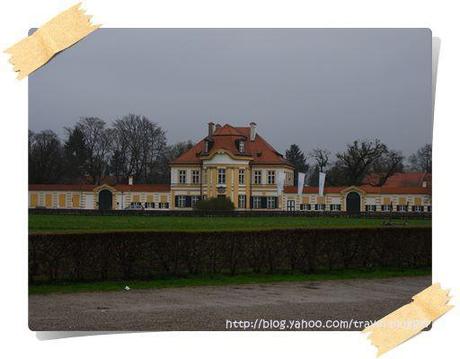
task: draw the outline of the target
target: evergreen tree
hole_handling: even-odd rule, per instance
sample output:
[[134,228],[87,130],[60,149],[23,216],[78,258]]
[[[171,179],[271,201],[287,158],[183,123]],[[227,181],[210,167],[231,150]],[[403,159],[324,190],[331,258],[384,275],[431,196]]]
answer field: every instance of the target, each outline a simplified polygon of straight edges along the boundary
[[294,180],[294,184],[297,185],[298,177],[298,173],[301,172],[306,173],[308,170],[309,166],[307,162],[305,154],[301,151],[298,145],[294,144],[292,144],[286,152],[285,158],[293,165],[295,169]]

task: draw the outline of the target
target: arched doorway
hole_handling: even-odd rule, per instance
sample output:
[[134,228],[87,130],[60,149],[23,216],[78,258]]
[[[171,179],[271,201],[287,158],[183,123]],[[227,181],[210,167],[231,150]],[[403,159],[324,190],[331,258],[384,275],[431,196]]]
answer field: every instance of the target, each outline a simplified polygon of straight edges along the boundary
[[346,198],[346,205],[347,213],[350,214],[356,214],[360,213],[361,207],[361,199],[359,193],[355,192],[349,192]]
[[112,192],[106,189],[99,191],[99,209],[102,210],[108,210],[112,209]]

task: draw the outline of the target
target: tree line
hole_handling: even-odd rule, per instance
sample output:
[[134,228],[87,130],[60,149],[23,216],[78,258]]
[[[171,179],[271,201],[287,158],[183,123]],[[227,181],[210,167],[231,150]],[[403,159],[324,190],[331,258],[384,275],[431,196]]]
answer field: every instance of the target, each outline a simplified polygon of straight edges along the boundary
[[129,114],[116,120],[109,126],[102,119],[95,117],[86,117],[79,120],[73,127],[65,128],[65,137],[62,141],[56,133],[50,130],[46,130],[36,133],[29,131],[28,147],[29,163],[29,183],[82,183],[101,184],[109,175],[113,183],[121,183],[126,182],[127,177],[132,176],[136,179],[136,183],[168,183],[170,179],[170,173],[168,163],[193,146],[191,142],[181,142],[171,145],[167,144],[165,131],[161,127],[144,116]]
[[[112,183],[124,183],[129,176],[134,176],[136,183],[170,183],[169,163],[194,145],[189,141],[168,145],[165,131],[156,123],[141,115],[129,114],[116,120],[110,125],[98,117],[83,117],[73,126],[65,129],[64,140],[51,130],[46,130],[36,133],[29,131],[28,145],[29,165],[29,183],[81,183],[102,184],[109,175]],[[307,174],[306,183],[314,186],[318,184],[319,171],[325,172],[327,185],[352,185],[361,184],[364,178],[370,174],[376,176],[376,184],[381,186],[393,173],[408,171],[431,172],[431,145],[427,144],[406,159],[401,152],[390,149],[379,140],[357,140],[347,145],[344,151],[335,154],[335,159],[327,149],[317,148],[306,154],[301,151],[298,145],[293,144],[287,149],[285,157],[295,166],[296,174],[303,171]]]
[[391,149],[379,140],[374,140],[356,140],[346,146],[344,151],[336,153],[334,161],[329,150],[322,148],[316,148],[306,154],[300,150],[298,145],[292,144],[286,152],[285,157],[294,165],[296,174],[295,179],[297,186],[297,172],[306,173],[306,184],[317,187],[319,179],[319,172],[326,173],[326,185],[337,186],[360,185],[368,176],[372,175],[372,184],[378,186],[383,185],[389,177],[398,172],[417,172],[432,173],[432,144],[426,144],[406,158],[401,152]]

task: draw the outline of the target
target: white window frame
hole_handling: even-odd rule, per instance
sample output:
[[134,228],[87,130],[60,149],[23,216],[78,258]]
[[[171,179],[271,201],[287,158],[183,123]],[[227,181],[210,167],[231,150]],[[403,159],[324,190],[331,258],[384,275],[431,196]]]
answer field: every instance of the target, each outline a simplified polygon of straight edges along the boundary
[[326,209],[326,205],[324,204],[315,204],[315,211],[325,211]]
[[226,169],[224,168],[218,168],[218,185],[225,185],[226,181]]
[[339,204],[331,204],[330,206],[330,210],[333,211],[341,211],[341,205]]
[[186,196],[184,195],[178,195],[178,199],[177,204],[178,202],[178,208],[185,208],[186,202]]
[[179,184],[186,184],[186,170],[178,170],[178,178]]
[[244,153],[245,151],[245,142],[244,140],[240,140],[239,143],[239,151],[240,153]]
[[238,195],[238,207],[239,209],[243,209],[246,208],[246,195]]
[[191,206],[194,207],[199,200],[199,196],[195,195],[194,195],[192,196],[191,197]]
[[245,183],[245,170],[243,169],[239,169],[239,185],[244,185]]
[[200,171],[198,170],[192,170],[191,172],[192,184],[199,184],[200,182]]
[[262,200],[261,196],[254,196],[253,199],[253,208],[255,209],[259,209],[261,208]]
[[387,204],[385,205],[386,204],[382,205],[381,210],[384,212],[388,212],[392,211],[392,205]]
[[296,207],[296,201],[294,200],[287,200],[286,205],[287,203],[286,207],[287,211],[295,211]]
[[259,185],[262,183],[262,171],[260,170],[255,170],[254,173],[254,184]]
[[267,199],[267,209],[275,209],[276,207],[276,197],[272,196],[268,196]]
[[276,172],[273,170],[268,170],[267,173],[267,184],[275,184],[275,180]]

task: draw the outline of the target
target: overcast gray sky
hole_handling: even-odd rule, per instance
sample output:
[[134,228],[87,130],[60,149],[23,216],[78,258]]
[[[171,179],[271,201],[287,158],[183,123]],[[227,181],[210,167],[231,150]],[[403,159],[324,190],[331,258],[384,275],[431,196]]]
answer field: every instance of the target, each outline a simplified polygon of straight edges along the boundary
[[29,127],[34,131],[51,129],[64,136],[63,127],[71,126],[82,116],[97,116],[109,123],[127,113],[145,115],[166,130],[169,144],[190,139],[195,141],[205,136],[208,121],[241,126],[253,121],[257,123],[258,131],[282,153],[292,143],[297,143],[306,152],[317,146],[329,148],[334,154],[356,138],[379,138],[393,148],[409,154],[426,143],[431,143],[432,131],[431,106],[431,34],[428,30],[310,29],[100,29],[71,48],[66,50],[29,77]]

